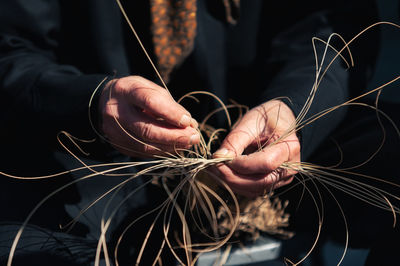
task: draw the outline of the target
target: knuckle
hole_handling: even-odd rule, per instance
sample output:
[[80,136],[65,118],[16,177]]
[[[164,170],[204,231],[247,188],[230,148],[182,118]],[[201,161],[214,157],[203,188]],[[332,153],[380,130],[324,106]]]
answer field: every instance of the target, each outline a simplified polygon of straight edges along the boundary
[[232,185],[233,182],[232,177],[229,172],[227,166],[226,166],[223,165],[218,167],[219,174],[218,174],[221,179],[226,183],[229,185]]
[[106,104],[103,109],[102,112],[103,117],[113,117],[115,114],[116,116],[114,108],[110,105],[108,104]]
[[145,153],[151,153],[153,152],[153,148],[149,145],[144,144],[143,146],[142,144],[142,151]]
[[129,78],[130,82],[134,84],[138,87],[142,86],[149,87],[152,82],[149,80],[148,80],[141,76],[137,75],[131,75],[133,76],[129,76]]
[[143,144],[142,146],[141,144],[141,149],[140,149],[142,153],[147,155],[147,156],[151,155],[150,156],[158,154],[162,154],[166,151],[160,149],[159,147],[148,144]]
[[273,171],[280,167],[281,166],[281,162],[280,158],[277,154],[273,153],[266,156],[265,157],[265,168],[266,168],[271,171]]
[[292,153],[295,154],[299,154],[301,150],[300,143],[298,141],[293,145],[291,146],[293,146],[292,149]]
[[118,79],[114,80],[112,84],[112,88],[115,90],[123,90],[126,86],[126,80],[123,78]]
[[129,77],[132,78],[130,79],[137,81],[144,81],[144,78],[138,75],[133,75]]
[[152,94],[149,93],[145,93],[141,96],[143,105],[151,109],[152,109],[152,107],[156,106],[155,103],[155,99],[152,95]]
[[277,170],[272,171],[269,176],[269,182],[270,184],[274,184],[278,182],[281,178],[282,173],[279,169],[275,169]]
[[239,178],[233,174],[231,173],[229,173],[224,176],[224,181],[230,186],[240,186]]
[[[153,125],[149,123],[142,123],[140,126],[140,135],[143,140],[152,140],[154,138]],[[146,146],[148,146],[147,144]]]

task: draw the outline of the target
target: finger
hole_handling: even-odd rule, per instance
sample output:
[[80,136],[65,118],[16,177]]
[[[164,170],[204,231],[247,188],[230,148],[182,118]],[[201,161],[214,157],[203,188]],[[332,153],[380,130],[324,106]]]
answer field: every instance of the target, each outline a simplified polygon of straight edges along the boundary
[[247,177],[240,177],[235,174],[232,169],[223,164],[216,167],[214,167],[208,169],[215,175],[211,175],[219,178],[219,182],[225,183],[233,191],[238,194],[251,198],[258,196],[264,184],[262,177],[256,179],[253,177],[249,177],[247,180]]
[[132,135],[147,143],[157,143],[166,145],[172,147],[176,145],[181,146],[191,145],[199,143],[200,137],[196,129],[191,127],[179,128],[169,125],[164,121],[157,120],[147,114],[125,105],[109,104],[107,107],[108,116],[105,116],[103,120],[103,131],[107,131],[107,128],[116,128],[119,135]]
[[191,146],[177,145],[174,146],[148,142],[144,143],[138,139],[132,138],[124,133],[122,133],[118,128],[114,128],[108,131],[107,136],[112,146],[119,151],[124,154],[133,157],[151,157],[155,155],[164,156],[168,156],[168,153],[172,154],[176,154],[181,149],[187,149]]
[[228,157],[233,157],[241,155],[246,148],[253,143],[257,141],[258,132],[258,127],[262,126],[262,120],[260,120],[260,114],[254,111],[247,114],[237,126],[230,132],[221,145],[220,149],[215,152],[214,155],[215,158]]
[[157,120],[151,117],[144,113],[140,112],[133,112],[128,118],[130,119],[125,122],[129,129],[134,135],[139,136],[142,141],[156,143],[170,146],[181,145],[191,145],[198,144],[200,140],[200,136],[197,130],[191,127],[181,128],[174,127],[168,124],[164,121]]
[[267,193],[276,188],[280,186],[286,185],[292,181],[292,175],[287,175],[286,170],[274,171],[266,175],[247,175],[238,173],[229,167],[225,165],[220,165],[217,167],[218,171],[214,173],[221,178],[234,192],[247,197],[255,197]]
[[184,128],[190,126],[195,126],[197,122],[193,121],[190,114],[184,107],[179,104],[169,95],[165,89],[150,81],[142,78],[138,78],[137,82],[130,85],[132,89],[128,91],[128,95],[129,99],[132,104],[141,108],[150,114],[151,114],[157,118],[163,119],[172,125]]
[[275,189],[285,186],[289,184],[293,181],[294,177],[294,175],[291,175],[285,178],[281,178],[283,179],[279,181],[273,185],[273,189]]
[[[258,152],[252,153],[253,154],[239,156],[233,160],[229,163],[229,167],[240,173],[253,174],[265,174],[269,173],[278,168],[284,163],[290,161],[300,161],[300,146],[298,141],[296,137],[296,139],[290,139],[286,140],[267,147]],[[292,175],[296,173],[296,172],[290,169],[287,174]]]

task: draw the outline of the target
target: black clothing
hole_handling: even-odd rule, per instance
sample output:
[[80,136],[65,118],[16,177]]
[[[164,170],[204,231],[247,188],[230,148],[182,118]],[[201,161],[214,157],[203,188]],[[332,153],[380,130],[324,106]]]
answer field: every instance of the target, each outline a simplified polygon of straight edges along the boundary
[[[390,193],[395,196],[399,196],[399,188],[391,184],[387,184],[365,177],[369,176],[394,183],[399,185],[398,168],[397,164],[400,139],[398,133],[391,123],[385,119],[381,119],[385,129],[385,134],[378,122],[375,110],[357,106],[349,107],[349,112],[344,121],[334,133],[332,137],[333,141],[327,141],[311,156],[312,160],[316,165],[327,166],[339,165],[336,169],[346,169],[357,174],[346,174],[331,171],[348,179],[347,181],[340,178],[315,178],[312,183],[309,179],[306,183],[311,192],[304,191],[303,185],[295,187],[288,193],[283,194],[281,199],[288,199],[290,203],[287,210],[291,215],[291,230],[297,233],[293,238],[283,243],[283,256],[294,260],[302,258],[312,245],[317,233],[317,226],[318,222],[315,204],[310,195],[314,196],[320,209],[324,216],[318,244],[308,260],[309,265],[326,265],[322,262],[328,257],[335,263],[339,262],[340,256],[327,253],[331,250],[320,244],[328,242],[339,243],[339,254],[345,251],[346,231],[346,224],[348,229],[349,248],[369,250],[367,258],[361,256],[350,258],[354,261],[357,257],[361,261],[356,264],[351,263],[344,257],[343,265],[368,265],[397,265],[397,253],[394,248],[399,246],[400,233],[399,226],[393,227],[394,218],[392,213],[355,198],[366,188],[371,192],[376,188]],[[380,102],[380,109],[390,116],[396,125],[400,126],[400,117],[398,113],[398,104]],[[398,201],[388,197],[392,204],[398,207]],[[373,200],[373,196],[363,198],[370,204]],[[383,138],[387,139],[377,154],[376,152],[382,143]],[[367,160],[375,153],[373,160]],[[359,185],[354,182],[359,182],[364,185]],[[348,190],[348,194],[341,190]],[[368,104],[373,104],[372,99]],[[297,254],[292,252],[297,249]]]
[[[22,1],[2,1],[0,15],[0,84],[3,97],[9,99],[1,108],[1,121],[6,130],[3,137],[26,134],[32,127],[41,133],[34,134],[41,142],[40,134],[46,134],[43,141],[61,130],[65,130],[79,137],[93,136],[86,115],[90,95],[102,79],[115,71],[119,75],[138,74],[154,80],[154,72],[138,47],[137,42],[127,28],[114,1],[43,1],[31,5]],[[311,2],[305,5],[296,1],[270,6],[262,1],[242,1],[240,22],[234,27],[219,19],[215,1],[198,1],[198,26],[194,52],[179,69],[174,72],[169,87],[176,98],[190,90],[211,90],[224,100],[231,99],[251,107],[274,97],[287,96],[293,101],[293,109],[297,114],[308,96],[315,77],[315,61],[310,39],[315,36],[326,40],[331,32],[341,33],[347,39],[372,22],[375,14],[373,1],[362,1],[366,16],[356,21],[351,16],[357,5],[356,1],[343,12],[340,0],[337,4],[319,4]],[[319,94],[312,107],[310,114],[341,103],[351,94],[358,95],[357,91],[349,92],[349,76],[340,61],[336,60],[321,85]],[[343,118],[344,112],[339,112],[327,119],[305,129],[302,134],[305,151],[314,149],[309,147],[321,142]],[[148,31],[149,23],[144,4],[133,4],[126,1],[126,7],[146,46],[151,52],[151,45]],[[367,54],[355,58],[360,67],[370,67],[370,59]],[[360,81],[359,87],[363,87],[365,76]],[[310,18],[313,11],[321,12]],[[375,43],[370,41],[370,51]],[[321,57],[323,45],[318,50]],[[289,5],[294,12],[287,11]],[[329,49],[329,56],[335,54]]]
[[[97,85],[106,76],[140,75],[159,82],[122,17],[115,2],[111,0],[60,1],[38,0],[33,3],[21,0],[2,0],[0,4],[0,91],[3,102],[0,108],[1,134],[2,160],[1,171],[24,176],[42,175],[76,166],[68,156],[60,155],[60,148],[56,140],[57,131],[64,130],[79,138],[89,139],[95,137],[87,116],[89,99]],[[193,52],[183,63],[172,72],[169,87],[173,96],[177,99],[186,92],[194,90],[211,90],[225,102],[230,99],[252,107],[276,97],[288,97],[291,101],[290,106],[297,115],[309,95],[315,78],[315,62],[311,40],[314,35],[326,41],[332,32],[340,33],[347,40],[374,21],[376,16],[374,1],[336,1],[332,3],[289,1],[276,2],[271,6],[268,1],[242,1],[239,22],[234,26],[226,23],[221,13],[218,1],[198,0],[197,31]],[[343,62],[337,58],[325,76],[309,112],[310,115],[343,102],[350,97],[361,93],[372,71],[377,45],[376,38],[371,33],[367,54],[355,44],[351,46],[358,71],[346,71]],[[47,180],[35,183],[36,190],[32,194],[32,185],[3,179],[0,183],[2,191],[1,195],[2,221],[19,221],[43,198],[65,181],[55,181],[49,184]],[[345,117],[346,109],[340,109],[301,130],[302,156],[304,161],[326,139]],[[122,1],[146,48],[152,51],[149,29],[150,22],[147,1]],[[67,220],[69,216],[64,210],[64,203],[74,204],[80,200],[80,194],[57,197],[50,209],[57,210],[54,221],[43,212],[33,223],[55,230],[54,225]],[[94,158],[108,160],[119,160],[106,146],[98,142],[89,148]],[[208,99],[198,107],[188,108],[198,120],[215,107]],[[354,17],[355,9],[363,5],[363,17]],[[332,49],[328,49],[326,63],[335,55]],[[318,45],[317,49],[320,59],[325,45]],[[338,50],[342,47],[339,41],[335,43]],[[12,202],[12,207],[6,206],[5,202]],[[21,200],[22,192],[26,198]]]

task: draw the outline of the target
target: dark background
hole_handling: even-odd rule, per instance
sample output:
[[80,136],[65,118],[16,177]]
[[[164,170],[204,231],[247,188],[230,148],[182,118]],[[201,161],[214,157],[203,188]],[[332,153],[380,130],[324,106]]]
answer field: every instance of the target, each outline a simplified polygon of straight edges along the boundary
[[[392,79],[400,74],[400,29],[390,26],[384,25],[379,27],[382,41],[379,56],[373,80],[370,84],[369,89],[376,87]],[[377,0],[379,10],[380,18],[383,21],[393,22],[400,25],[399,12],[400,5],[398,0]],[[395,83],[385,88],[382,93],[382,99],[393,102],[400,103],[400,82],[395,82]],[[360,12],[362,12],[362,8],[360,8]]]
[[[368,90],[375,88],[400,75],[400,29],[386,25],[380,26],[381,42],[380,50],[378,56],[378,60],[373,78],[370,83],[367,89]],[[377,0],[378,7],[381,21],[393,22],[400,25],[400,15],[399,11],[400,7],[400,1],[396,0]],[[332,266],[337,264],[343,252],[343,246],[339,246],[331,242],[327,242],[324,246],[322,251],[324,259],[324,266]],[[359,249],[349,249],[343,262],[341,265],[346,266],[352,266],[363,265],[369,250]],[[381,100],[392,102],[400,104],[400,81],[397,81],[383,89],[381,96]],[[368,35],[365,35],[365,40],[362,42],[368,42]],[[360,7],[360,12],[362,12],[362,7]],[[355,62],[355,67],[357,67],[357,62]]]

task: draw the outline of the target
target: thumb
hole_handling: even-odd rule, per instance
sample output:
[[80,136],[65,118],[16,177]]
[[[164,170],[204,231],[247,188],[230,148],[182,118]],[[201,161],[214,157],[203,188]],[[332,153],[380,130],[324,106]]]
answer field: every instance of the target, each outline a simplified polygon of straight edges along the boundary
[[228,135],[224,140],[221,146],[214,154],[214,158],[232,158],[241,155],[246,148],[253,142],[255,137],[246,127],[242,126],[238,126],[228,134]]

